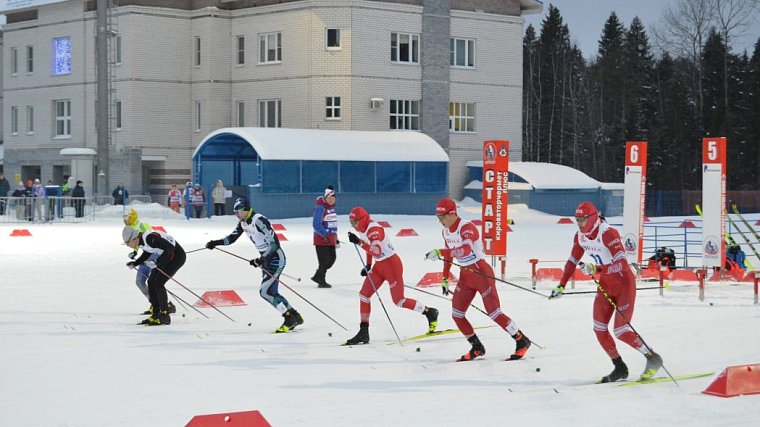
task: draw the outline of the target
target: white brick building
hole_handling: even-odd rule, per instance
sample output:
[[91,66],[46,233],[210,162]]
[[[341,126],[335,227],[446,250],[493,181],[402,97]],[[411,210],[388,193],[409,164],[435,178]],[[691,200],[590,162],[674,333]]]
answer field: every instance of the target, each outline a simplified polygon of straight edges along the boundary
[[[540,11],[541,3],[534,0],[130,0],[115,1],[109,17],[112,36],[109,51],[111,83],[110,112],[110,188],[123,181],[133,193],[166,194],[171,183],[183,183],[191,178],[191,154],[205,135],[221,127],[248,126],[357,130],[415,129],[432,136],[450,155],[449,192],[460,198],[466,177],[465,161],[480,159],[483,139],[510,139],[513,159],[521,158],[522,13]],[[98,148],[95,121],[97,89],[95,26],[95,0],[31,1],[39,6],[7,11],[2,46],[4,170],[8,177],[52,179],[57,183],[72,172],[71,158],[60,155],[61,148]],[[92,191],[97,176],[76,176]],[[65,63],[70,53],[70,69]]]

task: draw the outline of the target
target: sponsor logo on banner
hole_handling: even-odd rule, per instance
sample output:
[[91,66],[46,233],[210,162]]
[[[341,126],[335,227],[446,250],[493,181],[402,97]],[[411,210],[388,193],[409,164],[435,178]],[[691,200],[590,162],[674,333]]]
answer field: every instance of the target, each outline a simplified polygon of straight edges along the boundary
[[486,145],[484,151],[484,160],[483,160],[485,164],[495,164],[496,160],[496,151],[495,144],[491,143],[486,143]]
[[627,252],[633,252],[637,250],[637,243],[638,239],[631,233],[627,233],[625,237],[624,242],[624,247]]
[[718,254],[720,250],[719,242],[716,236],[711,235],[706,237],[704,247],[704,253],[708,255],[713,256]]

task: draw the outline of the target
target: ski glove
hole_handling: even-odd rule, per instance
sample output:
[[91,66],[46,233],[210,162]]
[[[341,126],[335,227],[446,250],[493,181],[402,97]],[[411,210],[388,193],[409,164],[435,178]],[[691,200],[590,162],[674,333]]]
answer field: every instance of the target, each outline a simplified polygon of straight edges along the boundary
[[134,260],[137,255],[137,252],[133,251],[131,251],[128,255],[129,258],[133,260]]
[[439,249],[433,249],[426,254],[425,258],[432,261],[439,260],[441,257],[441,253]]
[[445,296],[449,295],[450,292],[448,286],[448,282],[447,278],[443,278],[441,283],[442,287],[442,294]]
[[264,259],[262,258],[254,258],[249,261],[249,264],[254,267],[258,268],[259,267],[264,263]]
[[351,232],[348,232],[348,236],[349,240],[350,243],[358,245],[362,243],[361,239],[355,234]]
[[136,267],[136,263],[134,261],[130,261],[126,263],[126,266],[131,269],[135,269]]
[[370,271],[372,267],[372,265],[367,265],[367,266],[361,269],[360,274],[362,276],[367,276],[367,275]]
[[564,290],[564,286],[558,285],[551,290],[551,295],[547,298],[551,299],[560,298],[563,294]]
[[220,242],[216,240],[212,240],[212,241],[207,242],[205,246],[207,249],[212,250],[217,246],[221,243]]
[[586,263],[580,262],[578,265],[583,273],[590,276],[596,273],[597,272],[597,268],[595,264],[593,263]]

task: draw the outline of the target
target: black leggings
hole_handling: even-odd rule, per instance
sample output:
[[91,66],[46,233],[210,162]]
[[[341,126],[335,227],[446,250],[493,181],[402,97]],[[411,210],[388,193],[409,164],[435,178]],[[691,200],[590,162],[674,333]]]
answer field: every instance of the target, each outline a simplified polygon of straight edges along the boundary
[[169,278],[175,275],[178,270],[183,266],[186,260],[186,255],[184,249],[177,243],[175,243],[175,249],[171,258],[167,263],[163,263],[152,270],[147,282],[149,293],[149,299],[154,309],[154,315],[168,309],[168,299],[165,285]]
[[315,247],[318,260],[318,267],[317,271],[315,275],[318,281],[324,281],[327,270],[331,268],[335,262],[336,258],[336,250],[335,246],[323,246],[317,245]]

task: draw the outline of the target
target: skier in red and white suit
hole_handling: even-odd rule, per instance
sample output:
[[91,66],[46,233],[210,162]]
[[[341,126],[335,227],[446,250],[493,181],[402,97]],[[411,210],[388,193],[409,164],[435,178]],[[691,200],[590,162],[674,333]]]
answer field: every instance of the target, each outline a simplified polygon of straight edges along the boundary
[[[461,267],[459,281],[452,299],[452,317],[458,328],[472,345],[472,349],[457,361],[468,361],[485,354],[485,349],[465,315],[476,293],[480,293],[483,302],[490,318],[516,340],[516,352],[510,356],[509,360],[521,359],[532,343],[518,328],[515,322],[501,311],[499,296],[496,288],[493,268],[484,260],[485,256],[477,227],[473,224],[458,217],[455,202],[449,198],[442,198],[436,206],[436,215],[443,227],[442,234],[446,248],[432,250],[425,255],[428,260],[444,259],[443,277],[448,278],[453,257]],[[443,294],[448,296],[448,281],[443,279]]]
[[386,235],[382,226],[372,220],[366,210],[361,207],[355,207],[350,211],[349,219],[352,226],[360,235],[349,232],[348,236],[351,243],[359,246],[367,252],[367,261],[360,274],[366,277],[360,291],[360,329],[356,336],[346,341],[346,345],[351,345],[370,342],[368,330],[371,308],[371,298],[384,282],[388,281],[392,300],[397,306],[421,313],[428,318],[428,333],[433,332],[437,326],[438,310],[432,307],[428,307],[413,299],[405,298],[404,291],[403,266],[400,258],[396,253],[390,238]]
[[[559,285],[552,290],[550,299],[561,297],[566,284],[578,266],[588,275],[600,273],[599,284],[593,306],[593,328],[599,342],[614,364],[614,370],[608,375],[603,377],[600,382],[613,382],[628,377],[628,370],[618,351],[614,340],[608,329],[608,325],[615,311],[615,307],[600,290],[603,289],[625,318],[618,313],[615,317],[613,331],[616,337],[645,355],[648,363],[640,378],[645,379],[653,377],[662,365],[662,358],[646,346],[629,325],[633,318],[636,296],[636,288],[635,277],[626,258],[619,232],[600,217],[597,208],[589,201],[581,203],[577,208],[575,214],[579,230],[575,235],[570,257],[565,266]],[[585,253],[595,260],[592,264],[579,262]]]

